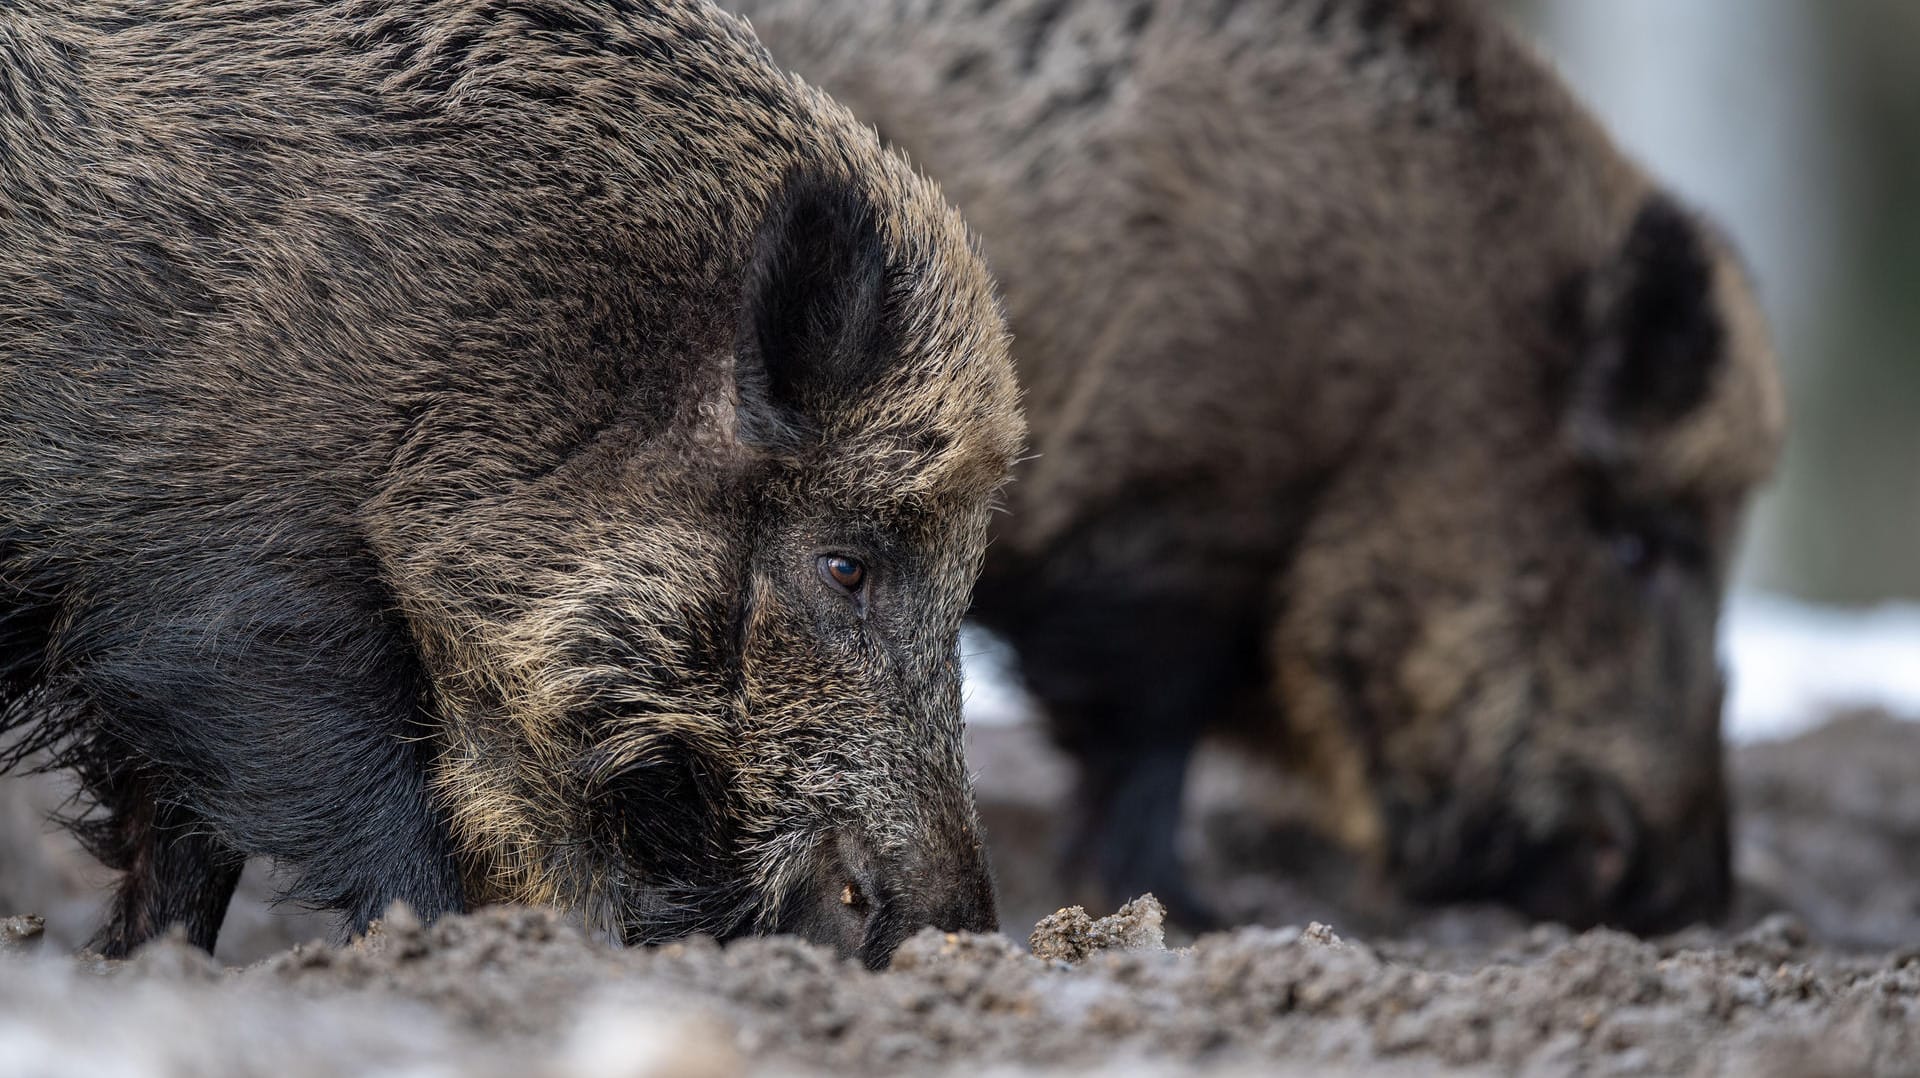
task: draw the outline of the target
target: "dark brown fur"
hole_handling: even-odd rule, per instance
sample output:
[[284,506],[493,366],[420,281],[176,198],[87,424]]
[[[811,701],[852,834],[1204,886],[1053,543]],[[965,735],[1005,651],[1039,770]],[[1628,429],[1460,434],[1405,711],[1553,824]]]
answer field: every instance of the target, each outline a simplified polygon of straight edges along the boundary
[[[524,900],[576,908],[630,939],[790,928],[880,964],[914,927],[992,928],[994,903],[961,754],[956,632],[984,546],[988,505],[1022,439],[1012,369],[990,283],[959,221],[928,185],[827,98],[779,72],[738,22],[694,0],[132,0],[27,0],[0,11],[0,561],[0,721],[78,769],[102,811],[86,834],[125,880],[103,945],[118,954],[176,920],[210,947],[242,857],[271,855],[297,870],[292,896],[366,922],[397,898],[430,915],[472,903]],[[825,553],[863,558],[870,581],[849,594],[820,574]]]
[[1541,916],[1658,928],[1721,910],[1729,889],[1714,628],[1740,509],[1775,457],[1783,420],[1770,348],[1747,281],[1719,238],[1630,165],[1548,69],[1473,2],[1448,0],[741,0],[777,58],[828,89],[929,169],[982,233],[1008,302],[1034,439],[982,582],[977,613],[1010,637],[1060,739],[1082,762],[1082,855],[1122,894],[1151,888],[1197,919],[1172,855],[1182,777],[1193,742],[1208,730],[1246,734],[1321,785],[1330,825],[1420,895],[1503,897]]

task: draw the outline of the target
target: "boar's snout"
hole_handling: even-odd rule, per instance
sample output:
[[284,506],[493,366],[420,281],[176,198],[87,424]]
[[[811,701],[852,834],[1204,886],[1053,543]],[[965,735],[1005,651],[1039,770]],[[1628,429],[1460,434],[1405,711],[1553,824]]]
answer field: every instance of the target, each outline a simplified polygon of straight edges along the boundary
[[843,957],[858,959],[870,969],[885,969],[901,943],[922,928],[988,933],[999,929],[994,885],[983,848],[975,842],[896,855],[881,852],[844,833],[823,844],[807,880],[786,901],[774,929],[832,948]]
[[1534,913],[1581,927],[1604,924],[1642,934],[1655,934],[1724,919],[1732,898],[1730,825],[1724,795],[1704,799],[1701,810],[1672,826],[1658,829],[1647,826],[1620,788],[1609,786],[1604,795],[1589,802],[1589,810],[1570,838],[1575,860],[1568,864],[1565,878],[1576,901],[1562,917],[1549,899]]
[[1649,831],[1620,788],[1607,783],[1578,810],[1563,829],[1521,856],[1511,902],[1535,919],[1556,921],[1580,928],[1607,925],[1642,934],[1661,933],[1723,918],[1731,899],[1730,847],[1725,810],[1668,834]]
[[1648,935],[1722,919],[1732,898],[1729,827],[1723,800],[1674,828],[1652,829],[1622,786],[1605,776],[1592,775],[1566,781],[1564,789],[1576,792],[1564,810],[1545,822],[1518,812],[1465,830],[1454,843],[1416,842],[1415,846],[1436,852],[1433,858],[1409,857],[1407,866],[1417,897],[1436,900],[1499,899],[1532,918],[1582,929],[1603,925]]
[[1644,851],[1644,829],[1639,816],[1617,786],[1601,779],[1583,784],[1587,794],[1560,825],[1536,840],[1523,840],[1515,860],[1507,899],[1532,918],[1583,927],[1607,921],[1638,870]]

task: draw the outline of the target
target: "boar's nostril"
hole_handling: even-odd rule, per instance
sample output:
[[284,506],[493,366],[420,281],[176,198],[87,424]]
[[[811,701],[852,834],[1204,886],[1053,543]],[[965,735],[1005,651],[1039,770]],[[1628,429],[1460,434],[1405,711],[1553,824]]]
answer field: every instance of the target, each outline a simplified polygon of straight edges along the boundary
[[1635,814],[1617,790],[1610,789],[1596,798],[1586,825],[1588,829],[1583,842],[1586,867],[1593,894],[1603,901],[1610,901],[1619,895],[1632,868],[1639,840]]
[[1602,778],[1569,781],[1566,787],[1583,792],[1571,815],[1547,832],[1520,841],[1504,884],[1494,886],[1499,897],[1531,917],[1584,929],[1603,923],[1633,929],[1640,916],[1636,908],[1644,903],[1645,839],[1639,816],[1621,789]]
[[1628,851],[1609,836],[1602,835],[1594,837],[1589,843],[1586,852],[1587,878],[1591,881],[1593,893],[1597,896],[1606,896],[1616,894],[1625,878],[1630,864]]
[[1533,885],[1539,891],[1544,909],[1554,910],[1560,919],[1582,928],[1595,923],[1620,923],[1628,914],[1626,907],[1642,844],[1639,818],[1623,792],[1612,783],[1599,779],[1588,786],[1588,796],[1557,837],[1549,842],[1549,852]]
[[1639,852],[1632,877],[1619,893],[1620,926],[1642,934],[1675,931],[1693,924],[1717,922],[1727,915],[1733,892],[1730,826],[1724,803],[1714,799],[1704,815],[1695,814],[1682,825],[1653,832],[1645,839],[1646,849]]

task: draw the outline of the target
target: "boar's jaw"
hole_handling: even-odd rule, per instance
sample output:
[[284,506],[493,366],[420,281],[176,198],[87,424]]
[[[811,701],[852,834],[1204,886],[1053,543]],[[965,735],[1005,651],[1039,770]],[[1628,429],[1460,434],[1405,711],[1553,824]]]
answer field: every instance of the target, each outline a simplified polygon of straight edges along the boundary
[[983,850],[976,842],[945,854],[922,848],[905,854],[883,852],[844,831],[819,843],[799,884],[788,892],[768,926],[768,931],[794,935],[829,948],[874,970],[885,969],[901,943],[921,929],[931,927],[946,931],[994,932],[998,929],[996,898]]
[[1392,868],[1407,896],[1420,902],[1498,901],[1537,921],[1560,923],[1579,930],[1603,926],[1644,934],[1664,932],[1723,918],[1731,899],[1730,839],[1724,799],[1708,796],[1699,799],[1711,809],[1686,827],[1661,831],[1650,828],[1624,789],[1599,775],[1565,779],[1565,788],[1578,791],[1561,818],[1549,823],[1521,817],[1513,807],[1463,806],[1416,812],[1404,807],[1387,814],[1398,821]]

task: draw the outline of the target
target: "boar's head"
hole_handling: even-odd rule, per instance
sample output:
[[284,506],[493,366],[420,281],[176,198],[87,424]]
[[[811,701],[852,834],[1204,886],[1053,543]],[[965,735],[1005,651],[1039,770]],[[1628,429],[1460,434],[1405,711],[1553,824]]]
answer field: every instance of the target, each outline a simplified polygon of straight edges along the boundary
[[1505,349],[1534,357],[1521,365],[1470,364],[1505,371],[1502,381],[1459,380],[1396,402],[1383,427],[1318,505],[1286,584],[1286,616],[1276,642],[1278,688],[1311,770],[1330,785],[1337,825],[1417,897],[1502,899],[1539,918],[1658,931],[1723,913],[1732,886],[1721,738],[1723,680],[1714,645],[1734,535],[1748,491],[1772,468],[1784,419],[1771,351],[1746,279],[1717,237],[1661,195],[1651,195],[1610,252],[1557,287],[1534,321],[1521,316],[1493,331],[1430,344],[1439,355]]
[[1024,437],[1003,324],[985,271],[959,221],[927,184],[896,165],[880,183],[818,169],[780,177],[716,276],[710,306],[660,315],[674,332],[632,346],[684,353],[671,379],[654,370],[625,385],[603,422],[516,495],[465,504],[410,553],[427,578],[407,586],[447,736],[436,784],[453,820],[475,898],[563,904],[628,941],[786,930],[881,966],[914,929],[992,930],[995,899],[962,756],[958,630],[985,547],[990,504]]

